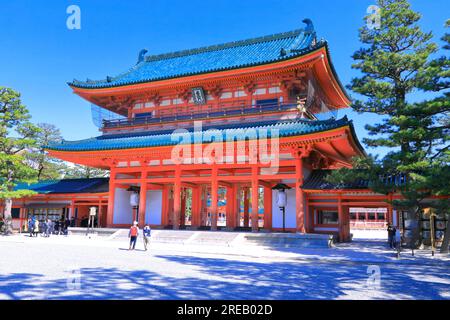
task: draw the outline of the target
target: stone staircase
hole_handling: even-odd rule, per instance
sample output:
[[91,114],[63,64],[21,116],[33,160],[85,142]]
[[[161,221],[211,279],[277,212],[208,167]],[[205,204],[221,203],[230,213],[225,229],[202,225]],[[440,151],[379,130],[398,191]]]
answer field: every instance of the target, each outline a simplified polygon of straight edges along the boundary
[[245,242],[247,245],[251,245],[272,247],[295,248],[325,248],[332,247],[334,243],[334,238],[332,235],[314,234],[285,233],[268,233],[264,234],[258,233],[248,234],[244,235]]
[[[155,243],[163,243],[185,245],[199,245],[222,246],[234,247],[243,246],[257,246],[287,248],[324,248],[333,246],[333,237],[329,235],[289,233],[275,233],[261,232],[257,233],[247,232],[209,231],[181,230],[167,230],[153,229],[151,235],[151,241]],[[127,241],[129,229],[95,229],[93,234],[106,237],[111,240],[122,241]],[[86,228],[69,228],[70,234],[86,235]]]

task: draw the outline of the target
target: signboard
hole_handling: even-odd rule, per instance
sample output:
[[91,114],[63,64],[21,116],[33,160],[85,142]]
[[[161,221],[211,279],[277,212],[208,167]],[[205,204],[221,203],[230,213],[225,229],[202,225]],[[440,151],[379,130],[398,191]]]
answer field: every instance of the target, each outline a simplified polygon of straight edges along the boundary
[[200,87],[198,87],[192,89],[192,94],[193,102],[198,105],[202,105],[206,103],[206,99],[204,90]]

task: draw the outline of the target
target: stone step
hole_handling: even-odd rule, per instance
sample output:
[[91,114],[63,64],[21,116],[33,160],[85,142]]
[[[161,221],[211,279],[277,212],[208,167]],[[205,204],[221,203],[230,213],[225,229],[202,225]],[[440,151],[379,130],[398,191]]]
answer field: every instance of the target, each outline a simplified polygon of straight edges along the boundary
[[[164,243],[202,245],[235,246],[242,246],[246,245],[255,246],[278,247],[291,248],[297,247],[324,248],[329,247],[333,245],[333,237],[329,235],[317,234],[283,233],[274,233],[258,232],[260,233],[244,232],[210,231],[178,230],[157,230],[153,229],[151,236],[152,242],[159,243]],[[129,229],[94,229],[93,234],[104,237],[109,237],[109,239],[119,241],[127,241],[129,232]],[[86,228],[69,228],[70,234],[75,234],[82,235],[86,234]],[[142,229],[139,237],[142,238]]]

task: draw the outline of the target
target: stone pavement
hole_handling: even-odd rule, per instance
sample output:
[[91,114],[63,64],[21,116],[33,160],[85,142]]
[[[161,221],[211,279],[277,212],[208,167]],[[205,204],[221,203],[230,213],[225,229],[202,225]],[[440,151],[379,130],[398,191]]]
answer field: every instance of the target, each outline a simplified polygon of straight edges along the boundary
[[[393,253],[385,249],[382,240],[360,240],[329,249],[305,249],[255,247],[200,246],[164,243],[152,244],[150,251],[144,252],[141,238],[136,251],[128,252],[128,242],[124,239],[87,238],[83,236],[54,236],[50,238],[31,238],[21,235],[0,238],[0,299],[233,299],[450,299],[450,270],[447,257],[439,256],[431,259],[425,251],[412,259],[405,254],[399,261],[389,255]],[[432,268],[425,268],[423,262],[433,264]]]

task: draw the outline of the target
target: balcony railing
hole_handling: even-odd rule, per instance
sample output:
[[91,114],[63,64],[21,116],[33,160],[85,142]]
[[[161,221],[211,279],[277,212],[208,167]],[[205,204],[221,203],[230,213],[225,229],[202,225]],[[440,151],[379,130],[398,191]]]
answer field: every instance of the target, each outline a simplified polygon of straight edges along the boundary
[[244,115],[251,115],[275,112],[287,111],[296,109],[297,105],[293,103],[288,103],[286,104],[266,104],[247,106],[233,107],[218,111],[205,111],[197,113],[194,112],[178,114],[170,116],[156,117],[151,116],[145,117],[139,117],[130,119],[103,120],[103,128],[106,129],[134,126],[180,121],[184,121],[230,117]]

